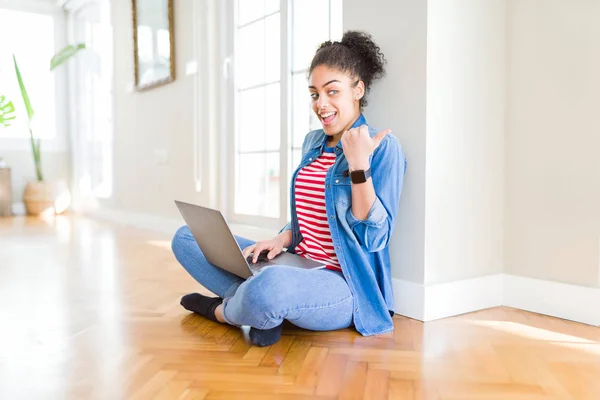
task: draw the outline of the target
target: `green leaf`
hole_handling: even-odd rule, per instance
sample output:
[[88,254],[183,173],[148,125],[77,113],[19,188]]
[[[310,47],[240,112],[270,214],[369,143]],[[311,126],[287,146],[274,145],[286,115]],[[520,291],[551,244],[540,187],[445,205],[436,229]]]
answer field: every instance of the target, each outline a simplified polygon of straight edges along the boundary
[[23,82],[21,74],[18,65],[15,55],[13,53],[13,58],[15,70],[21,93],[27,113],[30,124],[34,115],[34,111],[31,104],[30,100]]
[[7,100],[5,96],[0,95],[0,125],[6,127],[10,126],[10,122],[16,118],[14,106],[12,102]]
[[68,61],[71,58],[80,51],[86,48],[86,46],[84,43],[80,43],[75,46],[71,45],[68,45],[53,56],[50,63],[50,69],[51,71]]
[[31,123],[34,115],[34,111],[24,84],[18,65],[15,55],[13,53],[13,58],[15,70],[21,93],[27,112],[29,122],[29,126],[30,140],[34,161],[36,172],[37,177],[38,181],[43,181],[43,176],[41,168],[40,145],[39,138],[36,140],[31,129]]
[[[36,138],[34,146],[33,144],[34,157],[34,161],[36,172],[37,180],[39,181],[43,181],[43,175],[41,167],[41,161],[40,142],[40,138]],[[30,137],[33,138],[33,135],[30,129]]]

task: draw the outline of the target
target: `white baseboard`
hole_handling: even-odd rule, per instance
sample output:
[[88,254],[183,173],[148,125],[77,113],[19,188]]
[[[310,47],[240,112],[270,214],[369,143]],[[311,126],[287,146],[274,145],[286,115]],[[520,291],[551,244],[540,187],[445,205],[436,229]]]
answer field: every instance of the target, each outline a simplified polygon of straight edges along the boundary
[[14,215],[25,215],[26,213],[26,211],[25,206],[23,202],[16,202],[12,204],[12,211]]
[[424,285],[408,281],[393,278],[392,281],[394,296],[395,313],[401,315],[421,321],[425,321],[424,314],[424,299],[425,295],[424,290]]
[[433,285],[422,285],[393,278],[396,313],[425,322],[498,306],[506,306],[596,326],[600,326],[600,288],[585,287],[506,274],[497,274],[488,276]]
[[446,283],[430,285],[423,285],[393,278],[393,284],[395,299],[396,313],[402,315],[422,321],[430,321],[502,305],[502,284],[503,274],[487,276]]
[[504,305],[520,309],[597,326],[600,326],[600,288],[587,287],[510,275],[504,275]]
[[470,312],[502,305],[503,291],[503,274],[494,274],[496,275],[485,276],[448,283],[429,285],[425,287],[424,320],[429,321]]

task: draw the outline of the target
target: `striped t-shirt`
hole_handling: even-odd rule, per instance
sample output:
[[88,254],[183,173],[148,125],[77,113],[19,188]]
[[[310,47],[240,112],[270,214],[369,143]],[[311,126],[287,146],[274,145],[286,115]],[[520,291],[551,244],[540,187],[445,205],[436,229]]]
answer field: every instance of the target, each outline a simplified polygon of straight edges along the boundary
[[330,232],[325,204],[325,179],[328,169],[334,164],[336,156],[333,148],[326,147],[321,155],[310,164],[304,167],[298,172],[295,183],[295,191],[296,211],[300,229],[303,239],[295,249],[296,253],[307,258],[326,263],[328,269],[342,271],[335,251]]

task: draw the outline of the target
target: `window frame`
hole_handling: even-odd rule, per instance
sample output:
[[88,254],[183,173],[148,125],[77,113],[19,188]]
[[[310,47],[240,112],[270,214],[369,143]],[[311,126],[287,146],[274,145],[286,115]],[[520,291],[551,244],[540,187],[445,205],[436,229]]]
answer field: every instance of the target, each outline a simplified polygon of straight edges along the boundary
[[[68,117],[68,107],[67,74],[66,69],[58,69],[52,73],[55,81],[55,92],[54,97],[55,105],[55,127],[56,135],[52,138],[41,138],[41,147],[43,152],[68,152],[68,132],[69,128]],[[63,10],[53,2],[45,2],[30,0],[6,0],[0,4],[0,9],[53,16],[55,33],[54,54],[67,44],[67,22]],[[4,151],[31,151],[29,135],[18,136],[14,135],[0,135],[0,147]],[[22,97],[9,99],[18,107],[22,107]]]
[[[292,126],[293,119],[292,108],[292,79],[298,73],[306,73],[308,69],[294,70],[292,62],[293,54],[293,2],[302,0],[280,0],[280,52],[281,56],[280,65],[280,128],[279,165],[280,190],[279,203],[280,214],[278,218],[235,213],[236,179],[237,170],[236,159],[238,150],[236,140],[236,133],[238,117],[238,89],[235,82],[236,66],[236,47],[238,43],[237,36],[239,27],[236,20],[237,16],[237,3],[244,0],[230,0],[227,15],[227,26],[231,27],[226,45],[229,56],[224,58],[224,67],[227,83],[226,99],[224,103],[226,110],[233,110],[236,114],[232,121],[228,122],[225,131],[227,135],[227,154],[223,155],[227,161],[227,182],[226,189],[227,195],[224,203],[226,208],[226,215],[231,222],[274,229],[282,228],[289,220],[289,181],[292,173],[296,166],[291,164],[293,157],[293,152],[298,147],[293,147]],[[339,10],[342,5],[342,0],[329,0],[329,37],[332,39],[334,26],[332,15],[332,5],[334,1],[338,1]],[[242,26],[246,26],[249,22],[245,22]],[[341,15],[339,24],[341,28]]]
[[[71,76],[71,81],[77,84],[69,86],[69,107],[71,111],[69,115],[70,130],[72,134],[70,140],[72,186],[76,195],[77,206],[84,207],[94,203],[98,199],[106,200],[112,197],[114,189],[114,110],[115,94],[113,81],[114,73],[113,53],[114,49],[112,32],[104,32],[106,40],[110,47],[110,51],[102,55],[101,59],[105,60],[106,68],[100,68],[106,74],[105,78],[107,86],[102,85],[108,93],[109,102],[105,106],[108,119],[106,137],[101,141],[91,139],[81,131],[81,119],[84,112],[91,109],[82,106],[99,99],[92,96],[95,92],[88,92],[82,82],[85,76],[81,74],[87,69],[83,62],[84,58],[75,59],[65,67]],[[86,42],[88,52],[94,51],[93,42],[89,42],[87,37],[81,38],[86,35],[86,24],[91,23],[80,15],[90,11],[87,7],[97,7],[98,14],[93,14],[101,20],[98,25],[106,29],[111,26],[111,3],[107,0],[89,0],[67,1],[64,6],[67,13],[67,22],[69,43]],[[91,175],[98,170],[102,170],[102,184],[90,187],[82,187],[80,180],[85,175]],[[98,116],[94,114],[86,121],[92,125]],[[103,159],[99,162],[94,156],[96,152],[100,152]]]

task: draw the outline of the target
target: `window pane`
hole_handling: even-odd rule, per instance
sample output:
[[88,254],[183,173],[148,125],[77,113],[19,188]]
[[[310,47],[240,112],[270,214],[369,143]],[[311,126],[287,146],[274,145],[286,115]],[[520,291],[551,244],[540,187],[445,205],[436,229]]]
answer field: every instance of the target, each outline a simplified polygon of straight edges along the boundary
[[264,204],[265,209],[263,211],[262,215],[273,217],[279,217],[280,211],[280,152],[267,154],[267,183],[266,198]]
[[292,156],[291,158],[292,160],[291,171],[292,174],[299,165],[301,160],[301,148],[296,148],[292,149]]
[[236,66],[237,88],[244,88],[265,82],[265,20],[260,20],[243,28],[238,31],[238,40]]
[[[291,178],[293,173],[299,165],[301,160],[301,148],[291,148],[288,152],[288,164],[287,168],[288,172],[286,183],[286,190],[289,190],[289,186],[291,182]],[[288,206],[288,214],[289,212],[289,204]]]
[[293,44],[293,70],[307,69],[319,44],[329,39],[329,0],[297,0],[293,2],[293,32],[292,36]]
[[311,110],[309,113],[309,130],[307,131],[314,131],[312,130],[322,129],[323,127],[320,121],[315,113]]
[[309,126],[309,113],[311,113],[311,99],[309,94],[307,77],[305,72],[301,72],[293,75],[292,82],[292,147],[301,147],[305,136],[310,131]]
[[[54,74],[49,71],[49,62],[55,51],[54,28],[54,21],[52,16],[4,9],[0,9],[0,26],[5,35],[0,53],[0,92],[14,103],[16,119],[11,122],[11,127],[0,130],[0,135],[4,136],[29,137],[27,116],[16,77],[13,63],[12,54],[15,54],[22,77],[35,113],[33,121],[33,131],[35,136],[43,138],[54,138],[56,134],[56,106]],[[35,27],[36,33],[31,35],[31,27]]]
[[[319,44],[332,37],[339,38],[342,30],[341,0],[294,0],[287,3],[291,5],[289,26],[281,26],[280,0],[245,1],[238,0],[239,22],[247,27],[237,29],[235,63],[236,75],[236,124],[238,136],[235,163],[236,178],[234,200],[234,212],[238,214],[278,217],[287,210],[278,209],[283,190],[287,190],[289,170],[294,170],[301,160],[301,146],[306,135],[310,130],[323,128],[311,108],[311,101],[307,86],[306,70]],[[281,132],[281,120],[283,113],[290,109],[290,142],[287,151],[289,164],[285,171],[279,171],[281,156],[279,152]],[[291,80],[289,100],[281,97],[281,67],[288,56],[292,60],[287,73]],[[281,33],[290,29],[290,41],[289,54],[281,54]],[[238,90],[255,86],[252,90]],[[263,20],[256,21],[267,15],[271,15]]]
[[263,153],[255,154],[242,154],[238,156],[239,163],[237,163],[237,180],[235,198],[235,212],[240,214],[257,215],[271,217],[279,217],[279,207],[280,189],[279,182],[280,178],[279,167],[279,152],[267,154]]
[[265,10],[265,0],[240,0],[237,2],[238,6],[238,25],[242,25],[246,23],[250,22],[264,16]]
[[88,50],[79,54],[72,62],[75,72],[71,79],[76,89],[76,96],[78,105],[75,117],[77,128],[77,133],[76,137],[79,154],[77,179],[79,191],[84,195],[92,194],[98,197],[110,197],[112,193],[112,144],[113,140],[112,93],[112,30],[110,24],[102,17],[98,17],[108,5],[95,3],[84,7],[81,11],[74,15],[74,42],[86,42]]
[[241,214],[260,215],[261,206],[264,202],[266,159],[265,154],[261,153],[257,154],[242,154],[237,156],[236,192],[235,195],[235,212]]
[[264,109],[265,111],[266,138],[265,149],[274,150],[279,150],[280,144],[281,131],[280,116],[281,112],[280,89],[280,84],[278,83],[266,86],[266,101]]
[[267,82],[279,81],[280,77],[281,61],[280,36],[280,14],[277,13],[265,19],[265,54],[266,58],[265,63],[265,78]]
[[239,151],[243,152],[252,151],[260,151],[265,149],[265,87],[260,87],[255,89],[245,90],[240,92],[238,105],[239,119],[237,124],[239,136],[238,140],[239,146]]

